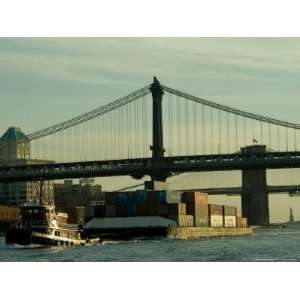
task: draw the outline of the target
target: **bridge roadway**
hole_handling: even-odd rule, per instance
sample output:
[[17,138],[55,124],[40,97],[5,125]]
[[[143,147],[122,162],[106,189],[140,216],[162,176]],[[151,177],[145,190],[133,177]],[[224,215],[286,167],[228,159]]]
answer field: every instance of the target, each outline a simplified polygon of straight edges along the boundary
[[170,174],[174,173],[235,170],[260,169],[300,168],[300,151],[292,152],[280,152],[246,153],[221,154],[207,155],[185,156],[164,157],[161,161],[154,161],[150,158],[145,158],[99,161],[95,161],[60,163],[9,165],[0,167],[0,182],[36,181],[71,178],[116,176],[129,175],[135,178],[141,178],[145,175],[164,173]]
[[[210,195],[221,195],[238,196],[242,194],[242,187],[222,187],[220,188],[214,188],[194,189],[190,189],[188,190],[195,191],[199,191],[207,193]],[[267,190],[269,194],[282,193],[287,193],[291,195],[300,195],[300,185],[281,185],[279,186],[267,186]]]

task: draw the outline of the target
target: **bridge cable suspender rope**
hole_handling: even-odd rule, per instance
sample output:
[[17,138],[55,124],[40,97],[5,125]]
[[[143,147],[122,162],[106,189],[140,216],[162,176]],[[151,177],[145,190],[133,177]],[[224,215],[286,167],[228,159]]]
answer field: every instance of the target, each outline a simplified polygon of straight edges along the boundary
[[87,121],[104,114],[134,101],[150,93],[149,86],[145,87],[122,98],[116,100],[110,103],[100,107],[87,113],[83,114],[66,121],[32,133],[28,135],[28,139],[31,140],[37,139],[57,132],[69,128]]
[[166,86],[162,85],[164,91],[168,92],[177,96],[182,97],[188,100],[197,102],[210,107],[230,113],[244,117],[267,123],[271,123],[275,125],[297,129],[300,129],[300,124],[293,123],[272,118],[263,116],[257,114],[251,113],[220,104],[197,97],[191,95]]

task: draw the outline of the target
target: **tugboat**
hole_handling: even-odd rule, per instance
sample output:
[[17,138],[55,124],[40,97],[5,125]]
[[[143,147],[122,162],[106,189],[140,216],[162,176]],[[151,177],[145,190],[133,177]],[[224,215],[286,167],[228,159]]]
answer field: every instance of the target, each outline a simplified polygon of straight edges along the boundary
[[89,244],[96,241],[94,240],[82,239],[81,236],[82,229],[76,224],[67,224],[68,215],[64,213],[56,213],[54,205],[41,204],[41,196],[42,188],[40,188],[40,203],[27,203],[20,206],[20,218],[17,224],[13,227],[7,230],[6,235],[6,243],[9,244],[30,245],[34,244],[41,245],[58,245],[62,246],[83,245]]

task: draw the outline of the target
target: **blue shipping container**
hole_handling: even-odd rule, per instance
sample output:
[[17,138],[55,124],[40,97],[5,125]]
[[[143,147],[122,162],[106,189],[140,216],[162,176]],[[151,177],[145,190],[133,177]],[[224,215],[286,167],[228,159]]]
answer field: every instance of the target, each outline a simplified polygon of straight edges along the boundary
[[136,216],[136,204],[127,204],[127,215],[130,216]]
[[155,193],[159,203],[161,204],[165,204],[167,200],[167,191],[156,191]]
[[122,192],[118,192],[115,197],[115,202],[117,205],[121,205],[126,204],[127,200],[126,202],[126,193]]
[[145,191],[136,191],[134,194],[133,201],[132,203],[138,204],[142,204],[146,202],[147,198],[147,192]]

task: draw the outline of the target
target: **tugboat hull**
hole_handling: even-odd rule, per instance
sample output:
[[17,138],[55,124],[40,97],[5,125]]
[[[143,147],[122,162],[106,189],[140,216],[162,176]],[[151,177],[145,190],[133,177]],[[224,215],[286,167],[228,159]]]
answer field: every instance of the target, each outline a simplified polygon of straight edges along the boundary
[[32,244],[32,232],[31,230],[19,229],[8,229],[6,232],[6,243],[9,244],[14,244],[27,245]]
[[20,229],[14,228],[16,229],[9,229],[6,233],[6,243],[9,244],[30,245],[33,244],[44,245],[55,246],[59,245],[62,246],[85,245],[87,241],[83,240],[81,240],[59,237],[53,236],[49,234],[37,232],[25,229]]

